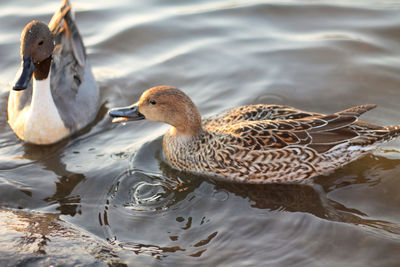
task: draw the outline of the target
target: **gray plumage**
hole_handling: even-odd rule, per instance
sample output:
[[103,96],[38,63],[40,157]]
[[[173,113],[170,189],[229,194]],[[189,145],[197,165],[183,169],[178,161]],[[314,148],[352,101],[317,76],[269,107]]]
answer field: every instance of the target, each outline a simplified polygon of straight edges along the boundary
[[[92,73],[90,65],[86,57],[85,47],[73,18],[72,10],[68,0],[65,0],[59,10],[55,12],[48,26],[52,34],[53,41],[55,45],[51,55],[51,69],[50,84],[51,92],[54,102],[65,128],[68,129],[70,135],[83,128],[95,118],[99,107],[99,89]],[[13,97],[9,101],[9,117],[10,125],[13,123],[12,120],[18,118],[20,112],[26,107],[31,106],[32,96],[32,81],[30,81],[27,88],[22,91],[14,92]],[[22,38],[28,34],[23,33]],[[37,23],[33,21],[31,24]]]

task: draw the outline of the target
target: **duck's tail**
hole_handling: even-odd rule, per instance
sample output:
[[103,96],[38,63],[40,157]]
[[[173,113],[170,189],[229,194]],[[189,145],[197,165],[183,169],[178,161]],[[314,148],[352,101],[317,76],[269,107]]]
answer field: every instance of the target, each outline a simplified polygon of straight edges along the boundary
[[[389,141],[399,136],[400,136],[400,125],[384,126],[372,125],[374,124],[366,123],[370,126],[366,128],[369,128],[374,133],[376,134],[377,140],[375,141]],[[346,114],[349,113],[354,113],[358,115],[359,116],[364,113],[378,106],[375,104],[366,104],[368,105],[363,105],[350,108],[341,112]]]
[[[357,122],[351,126],[359,135],[359,137],[352,140],[351,144],[357,145],[365,147],[376,145],[383,142],[387,142],[395,138],[400,136],[400,125],[382,126],[367,122],[363,121],[355,121]],[[366,105],[358,106],[350,108],[338,113],[340,114],[360,116],[362,114],[376,107],[375,103]]]
[[82,67],[84,67],[86,62],[86,51],[81,37],[78,29],[75,23],[74,17],[74,13],[71,5],[68,0],[64,0],[59,10],[55,12],[51,20],[48,25],[50,30],[56,35],[61,34],[65,34],[69,42],[69,45],[73,55],[78,64]]
[[68,0],[64,0],[60,7],[54,14],[48,25],[50,30],[54,33],[59,26],[60,28],[60,26],[62,19],[64,19],[65,16],[71,9],[72,8]]
[[399,136],[400,136],[400,125],[397,125],[393,126],[386,126],[384,127],[387,131],[388,132],[387,139],[384,140],[387,141],[388,141]]

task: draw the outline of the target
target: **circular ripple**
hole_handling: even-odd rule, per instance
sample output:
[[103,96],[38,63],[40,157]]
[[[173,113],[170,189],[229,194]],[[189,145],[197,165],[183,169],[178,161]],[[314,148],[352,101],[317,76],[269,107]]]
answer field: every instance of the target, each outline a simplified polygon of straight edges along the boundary
[[141,181],[132,187],[130,197],[131,195],[131,200],[129,203],[125,203],[124,207],[127,208],[140,211],[144,211],[146,210],[151,211],[166,210],[173,202],[174,197],[174,193],[165,185],[159,182],[154,181],[154,182]]
[[124,172],[124,173],[116,179],[109,191],[108,201],[107,202],[114,207],[123,207],[127,209],[139,211],[156,211],[165,210],[174,203],[174,192],[171,186],[174,186],[165,181],[162,177],[155,175],[149,175],[140,171],[135,171],[129,172]]

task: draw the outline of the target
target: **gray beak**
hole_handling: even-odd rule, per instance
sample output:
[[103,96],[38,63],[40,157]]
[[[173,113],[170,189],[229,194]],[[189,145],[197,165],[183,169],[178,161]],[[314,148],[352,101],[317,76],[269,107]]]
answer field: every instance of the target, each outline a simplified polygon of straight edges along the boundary
[[109,116],[114,117],[113,122],[119,122],[132,121],[141,120],[145,119],[144,115],[141,114],[138,109],[138,105],[136,103],[132,105],[131,106],[118,108],[114,108],[109,111]]
[[23,64],[22,68],[23,68],[21,75],[18,79],[16,83],[13,87],[13,90],[17,90],[17,91],[26,89],[32,77],[35,67],[32,57],[28,57],[23,59]]

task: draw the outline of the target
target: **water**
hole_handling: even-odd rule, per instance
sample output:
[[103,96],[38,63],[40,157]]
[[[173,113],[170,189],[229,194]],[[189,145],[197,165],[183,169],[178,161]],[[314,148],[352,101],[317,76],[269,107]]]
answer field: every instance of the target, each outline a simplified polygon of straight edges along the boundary
[[259,103],[285,104],[316,112],[327,113],[366,103],[377,103],[379,108],[363,115],[363,119],[384,125],[399,124],[400,74],[400,1],[192,1],[101,1],[73,1],[78,25],[83,36],[91,63],[102,93],[102,107],[95,122],[75,136],[55,145],[42,147],[24,144],[17,140],[7,124],[6,107],[8,93],[19,65],[19,36],[25,24],[33,19],[48,21],[59,3],[52,1],[9,1],[0,3],[0,94],[0,265],[102,265],[123,263],[135,266],[288,266],[397,266],[400,262],[400,158],[399,141],[393,141],[372,154],[354,162],[328,176],[317,177],[311,185],[243,185],[224,183],[175,171],[166,165],[161,156],[161,136],[168,129],[166,125],[145,121],[134,122],[123,125],[112,124],[106,113],[108,108],[134,103],[145,89],[162,84],[174,85],[185,91],[195,102],[205,117],[239,105]]

